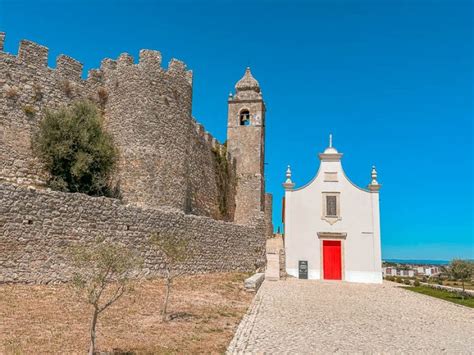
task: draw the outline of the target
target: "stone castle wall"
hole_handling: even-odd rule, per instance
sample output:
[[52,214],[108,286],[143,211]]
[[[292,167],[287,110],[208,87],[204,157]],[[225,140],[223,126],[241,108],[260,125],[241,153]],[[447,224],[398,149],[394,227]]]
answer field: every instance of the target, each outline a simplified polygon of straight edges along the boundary
[[[164,235],[178,235],[191,240],[195,258],[184,266],[190,272],[253,271],[264,266],[265,235],[271,230],[268,218],[272,214],[259,209],[250,209],[244,222],[235,219],[237,183],[236,161],[222,144],[210,135],[191,115],[192,97],[192,74],[182,62],[172,59],[167,69],[161,68],[161,55],[158,51],[141,50],[137,64],[129,54],[121,54],[117,60],[104,59],[99,69],[90,70],[86,79],[82,78],[83,64],[63,54],[57,58],[55,68],[48,68],[48,48],[29,41],[21,41],[17,56],[3,52],[5,35],[0,32],[0,282],[48,282],[69,280],[72,270],[67,257],[68,247],[75,244],[88,245],[99,235],[124,244],[140,254],[145,261],[142,275],[158,275],[163,267],[160,257],[150,250],[147,238],[155,231]],[[119,166],[112,182],[120,187],[121,199],[91,197],[81,194],[55,192],[46,188],[47,176],[32,152],[31,140],[45,111],[69,105],[80,98],[94,101],[103,113],[105,128],[112,135],[119,152]],[[263,184],[251,187],[260,194]]]
[[47,177],[31,151],[31,138],[46,110],[70,104],[76,99],[90,99],[96,102],[104,114],[106,128],[112,135],[119,150],[119,167],[113,183],[118,184],[124,202],[146,207],[170,206],[189,213],[208,216],[218,219],[232,220],[232,207],[222,214],[219,204],[222,194],[227,194],[232,206],[234,191],[220,189],[217,177],[215,150],[222,151],[222,146],[191,117],[192,97],[192,73],[186,70],[185,64],[173,58],[166,69],[161,68],[161,53],[150,50],[142,50],[137,64],[129,54],[123,54],[116,60],[104,59],[99,69],[89,71],[87,79],[82,79],[83,64],[65,55],[58,56],[55,69],[47,67],[48,49],[30,41],[21,41],[17,57],[2,51],[5,34],[0,34],[0,180],[22,185],[44,186]]
[[86,245],[93,242],[95,237],[102,236],[112,241],[124,244],[139,254],[144,260],[144,266],[141,274],[151,276],[161,274],[161,257],[149,247],[148,238],[151,233],[158,232],[161,236],[174,235],[188,239],[194,251],[194,258],[183,266],[191,273],[240,271],[251,272],[264,265],[265,241],[264,233],[265,225],[263,215],[256,219],[253,226],[238,225],[202,216],[188,215],[179,210],[169,209],[144,209],[136,206],[126,205],[115,199],[34,189],[5,184],[0,184],[0,227],[2,231],[0,235],[0,282],[32,282],[41,283],[70,280],[72,272],[68,256],[68,247],[75,245]]

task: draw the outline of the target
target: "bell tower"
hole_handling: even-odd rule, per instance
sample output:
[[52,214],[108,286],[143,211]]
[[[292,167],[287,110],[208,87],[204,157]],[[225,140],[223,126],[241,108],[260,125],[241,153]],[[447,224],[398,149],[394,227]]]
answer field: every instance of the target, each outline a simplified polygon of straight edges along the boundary
[[235,84],[236,95],[230,94],[228,100],[228,121],[227,138],[228,150],[231,156],[235,160],[237,181],[235,198],[236,204],[234,222],[243,224],[247,224],[256,216],[263,212],[265,207],[264,164],[265,113],[265,106],[258,82],[251,74],[250,68],[247,68],[244,76]]

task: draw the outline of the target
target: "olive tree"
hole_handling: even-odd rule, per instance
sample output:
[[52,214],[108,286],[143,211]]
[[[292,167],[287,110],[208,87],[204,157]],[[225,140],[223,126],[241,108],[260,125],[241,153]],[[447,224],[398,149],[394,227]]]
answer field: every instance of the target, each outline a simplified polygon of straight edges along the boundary
[[39,128],[33,137],[32,144],[33,150],[48,172],[50,177],[48,183],[51,188],[62,191],[79,192],[91,195],[99,195],[112,196],[115,192],[110,187],[111,175],[115,168],[118,155],[111,136],[104,129],[102,116],[94,104],[88,101],[77,101],[69,107],[64,107],[54,111],[47,111],[39,124]]
[[187,269],[183,267],[183,263],[190,259],[193,254],[191,249],[191,245],[188,240],[172,235],[166,235],[158,233],[151,234],[150,240],[152,247],[161,255],[164,266],[165,288],[166,286],[162,310],[162,320],[167,322],[168,318],[167,309],[172,286],[174,279],[187,273]]
[[456,280],[460,280],[462,284],[462,297],[464,300],[465,292],[465,281],[469,280],[472,278],[474,270],[474,263],[469,261],[458,259],[453,259],[450,263],[449,268],[448,266],[447,271],[452,278]]
[[98,318],[104,311],[126,293],[132,289],[129,281],[130,275],[140,266],[140,260],[129,249],[124,246],[110,242],[106,242],[103,238],[99,238],[90,246],[80,246],[71,248],[71,255],[73,264],[75,268],[73,279],[73,284],[82,300],[87,303],[92,307],[92,317],[90,325],[90,340],[89,355],[94,354],[96,341],[96,329]]

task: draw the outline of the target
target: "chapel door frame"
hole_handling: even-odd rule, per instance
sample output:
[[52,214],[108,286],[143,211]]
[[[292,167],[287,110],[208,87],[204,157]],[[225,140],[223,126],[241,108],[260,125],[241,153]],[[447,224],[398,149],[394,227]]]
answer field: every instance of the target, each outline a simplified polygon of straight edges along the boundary
[[323,241],[340,241],[341,265],[341,280],[328,280],[329,281],[345,281],[345,241],[347,233],[322,232],[318,232],[317,234],[320,241],[320,280],[327,280],[324,278],[323,247]]

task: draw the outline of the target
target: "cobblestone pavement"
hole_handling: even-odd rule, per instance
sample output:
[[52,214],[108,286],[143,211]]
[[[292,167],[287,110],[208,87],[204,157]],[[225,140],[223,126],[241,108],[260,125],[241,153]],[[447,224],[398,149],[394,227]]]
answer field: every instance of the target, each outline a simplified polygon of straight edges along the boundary
[[382,285],[355,284],[310,280],[287,279],[282,281],[265,281],[258,292],[249,311],[242,321],[228,349],[229,354],[257,353],[274,354],[278,353],[293,354],[338,353],[422,353],[428,354],[445,353],[474,353],[474,310],[448,302],[402,289],[398,284],[386,282]]

